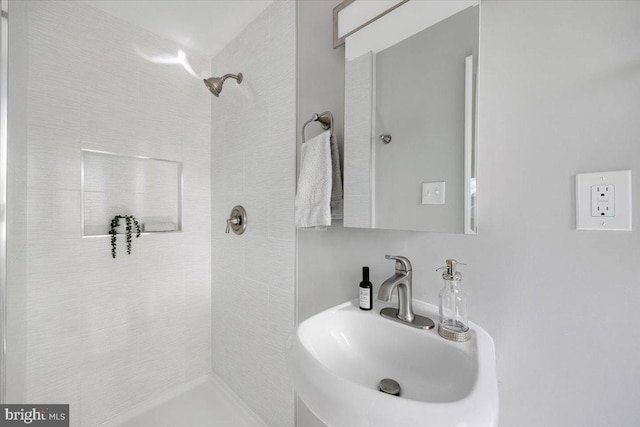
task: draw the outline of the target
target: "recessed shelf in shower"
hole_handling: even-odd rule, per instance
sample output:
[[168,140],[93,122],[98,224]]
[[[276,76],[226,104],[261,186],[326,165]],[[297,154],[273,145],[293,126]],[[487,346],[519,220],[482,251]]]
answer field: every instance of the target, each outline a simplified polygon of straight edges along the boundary
[[110,220],[116,215],[134,215],[143,226],[145,232],[182,231],[182,162],[82,149],[81,185],[82,209],[82,236],[99,236],[108,235]]

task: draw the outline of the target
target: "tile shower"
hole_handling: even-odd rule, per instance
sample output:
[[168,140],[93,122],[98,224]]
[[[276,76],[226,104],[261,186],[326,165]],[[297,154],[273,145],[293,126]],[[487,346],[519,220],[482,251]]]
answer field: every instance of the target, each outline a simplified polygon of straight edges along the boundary
[[[94,426],[143,402],[161,396],[162,392],[205,376],[212,370],[269,425],[294,426],[294,395],[285,370],[285,342],[294,322],[294,235],[292,214],[295,168],[295,2],[276,2],[259,15],[226,49],[212,59],[80,2],[54,1],[11,2],[11,18],[22,27],[12,29],[15,61],[10,62],[16,85],[27,97],[11,99],[15,135],[22,135],[23,145],[13,147],[13,209],[24,206],[22,222],[15,220],[14,235],[22,230],[24,239],[11,266],[10,311],[10,359],[11,377],[7,392],[8,402],[68,402],[72,409],[71,426]],[[81,149],[182,162],[183,173],[182,232],[147,234],[133,241],[133,253],[127,256],[120,245],[117,259],[111,259],[108,238],[82,235]],[[226,88],[221,98],[214,98],[201,83],[181,67],[148,62],[140,52],[152,55],[174,54],[183,49],[192,67],[208,75],[244,71],[243,86]],[[243,203],[253,223],[244,236],[223,233],[231,206]],[[266,72],[265,60],[278,65]]]

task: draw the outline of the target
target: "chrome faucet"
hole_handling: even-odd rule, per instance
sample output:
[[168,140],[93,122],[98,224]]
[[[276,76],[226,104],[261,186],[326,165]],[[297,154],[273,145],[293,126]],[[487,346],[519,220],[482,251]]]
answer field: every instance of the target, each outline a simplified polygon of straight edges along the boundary
[[390,307],[383,308],[380,312],[381,316],[416,328],[425,329],[430,329],[435,326],[434,322],[428,318],[414,314],[412,304],[412,267],[411,263],[406,257],[398,256],[385,255],[385,259],[391,259],[395,260],[395,274],[382,283],[379,289],[377,299],[390,303],[394,291],[398,288],[398,310]]
[[406,322],[412,322],[414,318],[412,306],[412,268],[411,263],[406,257],[398,256],[385,255],[385,259],[391,259],[395,260],[395,274],[383,282],[379,289],[377,298],[382,301],[391,302],[393,292],[397,288],[399,301],[397,318]]

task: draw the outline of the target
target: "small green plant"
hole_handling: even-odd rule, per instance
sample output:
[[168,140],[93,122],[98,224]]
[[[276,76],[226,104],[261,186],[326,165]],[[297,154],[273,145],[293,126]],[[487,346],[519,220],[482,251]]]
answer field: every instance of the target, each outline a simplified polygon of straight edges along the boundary
[[126,215],[116,215],[111,221],[111,228],[109,232],[111,236],[111,252],[114,259],[116,258],[116,238],[117,233],[116,229],[119,225],[120,218],[126,220],[126,234],[127,250],[127,254],[131,254],[131,249],[132,235],[133,225],[136,229],[136,238],[139,238],[141,234],[141,228],[138,222],[134,216]]

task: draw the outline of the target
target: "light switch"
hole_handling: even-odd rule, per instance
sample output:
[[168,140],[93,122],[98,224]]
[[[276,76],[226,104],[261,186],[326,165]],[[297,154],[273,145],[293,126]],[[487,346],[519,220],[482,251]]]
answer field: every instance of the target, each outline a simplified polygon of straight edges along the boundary
[[576,174],[576,228],[580,230],[615,230],[632,231],[631,170],[621,171],[581,174]]
[[430,182],[422,184],[422,204],[445,204],[445,182]]

